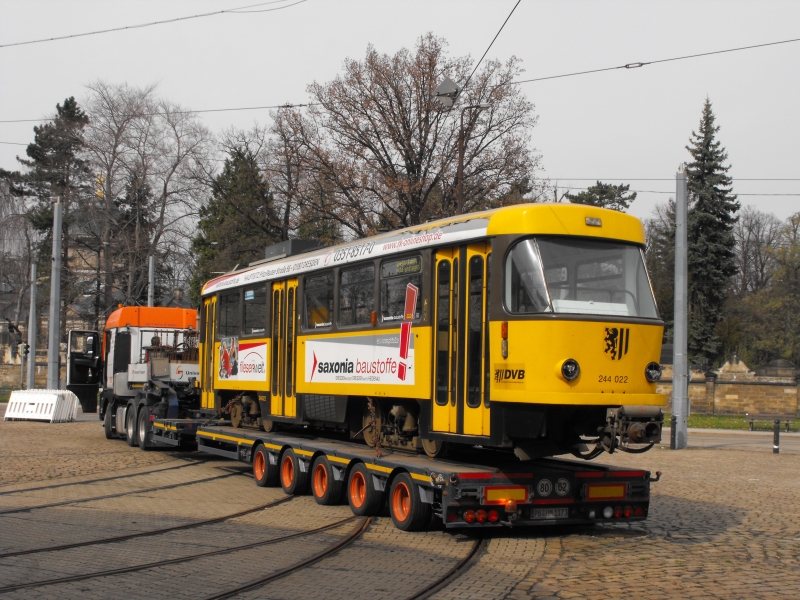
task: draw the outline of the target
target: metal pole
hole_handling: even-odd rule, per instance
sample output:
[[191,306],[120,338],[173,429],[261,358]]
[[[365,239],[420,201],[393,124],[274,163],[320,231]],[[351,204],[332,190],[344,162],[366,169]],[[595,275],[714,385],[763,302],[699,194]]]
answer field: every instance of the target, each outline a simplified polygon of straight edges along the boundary
[[155,280],[155,267],[154,258],[155,258],[152,254],[149,258],[148,291],[148,299],[147,303],[148,307],[154,307]]
[[36,357],[37,327],[37,316],[36,305],[37,287],[36,283],[37,279],[37,265],[32,263],[31,272],[30,307],[29,310],[28,341],[29,355],[27,373],[27,389],[35,389]]
[[773,439],[773,454],[779,454],[780,436],[780,419],[774,420]]
[[25,389],[25,356],[24,351],[26,344],[21,342],[18,346],[18,352],[20,356],[20,363],[21,367],[20,374],[20,390]]
[[672,410],[673,410],[674,444],[670,444],[672,449],[682,449],[688,446],[688,428],[687,424],[689,403],[688,394],[689,373],[688,366],[688,277],[687,223],[688,203],[686,165],[681,164],[676,175],[676,203],[675,274],[674,305],[674,339]]
[[59,389],[60,383],[60,288],[61,262],[62,205],[58,200],[54,205],[54,213],[52,241],[51,284],[48,335],[48,351],[47,358],[48,364],[47,389]]

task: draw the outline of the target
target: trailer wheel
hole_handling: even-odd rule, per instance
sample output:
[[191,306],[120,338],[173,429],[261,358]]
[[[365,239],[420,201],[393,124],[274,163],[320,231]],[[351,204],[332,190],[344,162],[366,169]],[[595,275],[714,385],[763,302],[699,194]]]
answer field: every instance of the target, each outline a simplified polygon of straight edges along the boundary
[[348,479],[347,492],[348,502],[353,513],[358,516],[373,516],[377,514],[382,507],[383,501],[383,493],[375,489],[372,481],[372,477],[363,463],[359,463],[352,468]]
[[256,483],[259,487],[274,487],[278,485],[279,474],[277,465],[270,464],[268,453],[263,445],[259,445],[257,448],[253,457],[253,472]]
[[104,431],[106,439],[112,439],[116,437],[114,430],[114,422],[113,413],[111,405],[107,406],[104,418]]
[[407,473],[402,473],[395,478],[391,486],[389,508],[392,519],[396,527],[404,531],[419,531],[426,528],[431,518],[431,505],[422,502],[417,485]]
[[336,505],[341,503],[344,486],[343,480],[336,480],[330,463],[325,456],[320,456],[314,461],[311,472],[311,488],[312,494],[316,502],[321,505]]
[[127,406],[125,422],[126,424],[126,440],[129,446],[133,447],[137,444],[136,417],[135,407],[132,405]]
[[280,479],[281,485],[285,493],[291,495],[301,495],[307,493],[309,486],[309,471],[301,472],[299,460],[292,449],[288,448],[281,456],[280,467]]
[[146,451],[150,450],[150,445],[148,441],[148,430],[150,425],[149,414],[149,410],[147,406],[142,406],[139,412],[138,425],[137,432],[138,444],[141,450]]

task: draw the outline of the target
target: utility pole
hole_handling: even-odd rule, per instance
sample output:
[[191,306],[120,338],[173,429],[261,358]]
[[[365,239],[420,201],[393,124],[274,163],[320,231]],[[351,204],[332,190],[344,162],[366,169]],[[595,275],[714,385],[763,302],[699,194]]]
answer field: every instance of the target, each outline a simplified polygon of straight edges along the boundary
[[48,363],[47,388],[51,390],[59,389],[60,383],[60,297],[61,262],[62,207],[60,199],[54,203],[54,211],[52,241],[51,283],[48,334],[48,348],[47,359]]
[[676,175],[676,218],[675,263],[674,314],[674,338],[672,408],[672,415],[670,448],[675,450],[686,448],[688,444],[688,429],[687,422],[689,409],[688,388],[689,379],[688,358],[688,252],[687,229],[688,199],[686,166],[682,162]]
[[147,307],[154,307],[155,279],[155,265],[154,261],[155,257],[152,255],[149,256],[148,265],[149,270],[148,273],[148,296]]
[[37,290],[37,267],[35,263],[31,267],[31,278],[30,301],[28,333],[28,347],[30,355],[28,360],[27,377],[27,389],[35,389],[36,358],[37,326],[36,300]]

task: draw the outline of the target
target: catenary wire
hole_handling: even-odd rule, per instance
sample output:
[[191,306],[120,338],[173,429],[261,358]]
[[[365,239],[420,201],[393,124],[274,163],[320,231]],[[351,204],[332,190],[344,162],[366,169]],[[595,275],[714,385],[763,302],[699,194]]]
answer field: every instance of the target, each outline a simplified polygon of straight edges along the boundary
[[249,11],[244,9],[289,1],[287,0],[271,0],[271,1],[254,4],[241,7],[182,17],[160,21],[108,29],[48,38],[5,44],[0,44],[0,48],[26,45],[74,38],[127,30],[136,29],[157,25],[164,24],[222,14],[244,14],[252,12],[268,12],[288,8],[307,1],[308,0],[300,0],[291,4],[274,8],[255,11]]

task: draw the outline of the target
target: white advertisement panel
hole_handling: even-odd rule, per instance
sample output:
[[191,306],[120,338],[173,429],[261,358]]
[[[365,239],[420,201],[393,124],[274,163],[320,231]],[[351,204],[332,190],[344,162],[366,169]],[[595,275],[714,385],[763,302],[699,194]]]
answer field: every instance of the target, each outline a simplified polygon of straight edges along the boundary
[[403,348],[405,356],[401,356],[401,334],[367,334],[343,338],[307,339],[305,345],[306,349],[305,364],[305,381],[309,383],[327,383],[368,384],[373,383],[403,385],[414,385],[414,349],[413,336],[409,336],[408,348]]
[[188,382],[192,378],[196,380],[199,379],[199,364],[195,363],[170,363],[170,380],[177,382]]
[[267,367],[267,346],[265,341],[249,342],[241,342],[235,337],[222,339],[219,350],[219,378],[223,380],[236,381],[257,381],[262,382],[266,381]]

